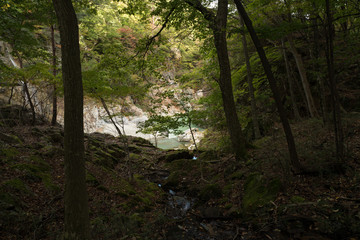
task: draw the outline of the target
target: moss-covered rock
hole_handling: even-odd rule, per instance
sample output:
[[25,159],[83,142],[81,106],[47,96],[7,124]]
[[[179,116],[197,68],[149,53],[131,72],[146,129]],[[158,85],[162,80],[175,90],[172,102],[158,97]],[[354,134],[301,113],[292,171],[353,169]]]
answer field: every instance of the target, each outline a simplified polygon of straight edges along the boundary
[[209,201],[211,199],[217,199],[222,197],[222,190],[218,184],[209,184],[205,186],[204,186],[200,192],[199,195],[199,199],[205,202]]
[[16,160],[17,156],[20,154],[18,150],[16,148],[10,147],[8,148],[4,148],[0,149],[0,162],[10,162]]
[[280,180],[276,179],[271,180],[267,182],[262,175],[258,173],[254,173],[249,176],[246,181],[244,187],[243,207],[245,211],[250,211],[255,209],[266,204],[275,199],[280,189],[281,185]]
[[0,141],[3,141],[4,143],[11,144],[21,144],[22,142],[19,137],[11,134],[7,134],[3,133],[0,132]]
[[15,169],[22,171],[24,175],[23,174],[21,178],[28,181],[38,182],[42,182],[47,189],[52,192],[56,193],[60,191],[60,187],[53,182],[50,170],[50,166],[43,160],[37,156],[33,156],[30,160],[34,163],[25,163],[13,164],[10,168]]
[[57,146],[49,145],[45,145],[41,150],[40,148],[40,152],[43,157],[51,158],[55,156],[59,156],[64,154],[64,152],[63,148]]
[[133,153],[138,154],[142,152],[142,149],[139,147],[135,145],[130,145],[128,146],[129,152]]
[[63,143],[63,137],[60,131],[52,131],[48,133],[48,137],[49,137],[52,143]]
[[166,154],[160,157],[159,160],[160,161],[170,162],[181,159],[192,159],[194,155],[187,150],[175,150],[177,151],[172,150],[167,152],[166,153]]
[[155,148],[155,146],[149,141],[143,138],[139,137],[133,137],[131,140],[131,142],[138,146],[146,147]]
[[180,184],[181,180],[181,176],[179,172],[172,172],[168,177],[163,185],[165,189],[172,188],[177,189]]
[[116,144],[112,144],[112,145],[107,146],[108,151],[113,157],[117,159],[121,159],[125,157],[127,155],[125,151],[120,146]]

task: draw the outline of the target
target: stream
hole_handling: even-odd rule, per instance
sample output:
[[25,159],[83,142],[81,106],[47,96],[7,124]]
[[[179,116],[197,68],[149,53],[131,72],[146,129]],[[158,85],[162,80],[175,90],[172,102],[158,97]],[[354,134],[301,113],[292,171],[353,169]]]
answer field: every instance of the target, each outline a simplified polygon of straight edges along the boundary
[[[179,191],[164,188],[161,183],[156,184],[165,191],[167,195],[167,203],[164,208],[164,213],[167,218],[170,219],[168,226],[165,230],[164,235],[167,240],[214,240],[243,239],[247,239],[239,235],[240,228],[231,220],[233,219],[223,217],[218,208],[212,207],[202,206],[199,199],[187,196],[186,193],[186,189]],[[158,183],[159,179],[166,180],[168,173],[166,175],[162,173],[161,176],[157,176]]]

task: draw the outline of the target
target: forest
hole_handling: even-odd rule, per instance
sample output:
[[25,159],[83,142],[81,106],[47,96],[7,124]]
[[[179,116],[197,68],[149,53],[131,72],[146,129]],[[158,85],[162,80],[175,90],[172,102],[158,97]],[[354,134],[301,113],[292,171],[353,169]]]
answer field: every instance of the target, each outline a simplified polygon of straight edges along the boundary
[[45,0],[1,0],[0,5],[0,239],[104,239],[233,240],[237,239],[360,240],[360,0]]

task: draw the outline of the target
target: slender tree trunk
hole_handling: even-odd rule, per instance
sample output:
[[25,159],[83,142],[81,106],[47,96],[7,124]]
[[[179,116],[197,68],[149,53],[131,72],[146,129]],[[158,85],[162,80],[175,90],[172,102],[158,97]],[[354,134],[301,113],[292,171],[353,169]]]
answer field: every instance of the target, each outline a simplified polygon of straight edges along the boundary
[[291,51],[295,59],[296,63],[300,76],[304,91],[305,92],[306,100],[309,112],[311,117],[318,117],[318,113],[316,109],[315,105],[310,88],[309,82],[308,81],[306,72],[303,61],[301,56],[298,52],[295,46],[291,35],[289,35],[288,38],[289,43],[290,47],[290,51]]
[[23,80],[23,85],[25,93],[29,102],[30,107],[31,109],[32,115],[32,119],[31,124],[34,125],[36,120],[36,116],[34,104],[33,104],[30,93],[28,87],[27,82],[24,78]]
[[121,131],[118,127],[114,120],[113,119],[111,114],[108,108],[106,103],[102,97],[100,95],[99,97],[106,112],[111,121],[116,129],[116,132],[117,130],[119,136],[122,137],[123,135]]
[[288,120],[286,116],[286,113],[281,102],[280,94],[276,84],[276,81],[273,75],[272,70],[260,41],[258,38],[256,33],[252,25],[252,23],[240,1],[241,0],[234,0],[238,11],[240,15],[243,19],[252,39],[262,63],[264,70],[269,82],[270,87],[273,93],[273,96],[275,100],[278,111],[283,127],[286,136],[289,152],[291,164],[294,172],[298,172],[302,170],[302,168],[298,158],[295,142],[292,133]]
[[294,90],[293,78],[291,76],[289,62],[286,54],[286,50],[283,38],[281,41],[282,45],[282,52],[285,64],[286,71],[289,87],[290,94],[292,107],[293,108],[294,116],[296,120],[300,120],[301,117],[300,116],[296,101]]
[[192,137],[193,143],[194,141],[195,150],[198,151],[198,149],[195,138],[193,132],[193,130],[191,124],[191,120],[189,117],[188,126]]
[[313,26],[313,30],[314,52],[314,71],[316,71],[317,82],[319,87],[319,92],[321,104],[321,107],[323,122],[325,125],[328,121],[329,123],[328,114],[328,110],[326,98],[326,93],[325,88],[324,79],[321,75],[320,68],[320,64],[318,63],[320,54],[319,52],[320,48],[320,44],[319,41],[320,37],[318,25],[318,11],[315,3],[314,1],[313,6],[314,14],[312,22]]
[[[56,55],[56,49],[54,31],[54,27],[55,26],[51,25],[51,36],[52,54],[52,71],[54,78],[55,78],[57,74],[56,67],[57,62]],[[57,95],[56,91],[57,91],[56,87],[56,83],[53,84],[52,98],[53,102],[52,107],[52,116],[51,125],[55,126],[57,122]]]
[[[30,92],[29,91],[27,82],[25,78],[23,78],[23,85],[24,91],[29,102],[30,107],[32,114],[32,119],[31,124],[34,125],[36,120],[36,119],[35,107],[32,101]],[[19,65],[20,69],[23,69],[23,64],[22,60],[20,56],[18,56],[19,61]]]
[[58,20],[60,32],[62,60],[62,74],[64,89],[64,129],[65,133],[64,137],[65,167],[65,231],[64,238],[73,240],[76,239],[81,240],[90,239],[89,209],[85,178],[84,141],[83,110],[83,92],[79,43],[79,35],[77,19],[71,0],[53,0],[54,7]]
[[[254,94],[253,79],[249,57],[247,43],[246,36],[244,32],[242,32],[242,38],[243,50],[246,64],[247,72],[247,80],[249,88],[249,92],[251,101],[251,113],[253,125],[255,139],[259,139],[261,137],[258,119],[258,111],[257,111],[255,95]],[[244,27],[244,23],[242,17],[240,17],[241,28],[242,27]]]
[[241,126],[237,114],[233,93],[231,75],[231,71],[228,53],[226,37],[226,30],[228,7],[228,0],[219,0],[218,5],[218,10],[216,18],[216,23],[213,30],[215,45],[217,52],[218,59],[220,70],[220,78],[219,83],[222,95],[223,105],[227,123],[228,129],[232,144],[237,160],[244,159],[242,158],[246,157],[245,140],[241,130]]
[[228,8],[228,0],[218,0],[218,6],[217,15],[215,16],[213,12],[203,6],[199,0],[183,0],[187,3],[199,11],[209,23],[209,26],[213,32],[215,48],[216,48],[220,72],[220,78],[218,82],[222,94],[223,106],[229,134],[236,159],[239,160],[246,158],[246,154],[245,141],[237,114],[233,93],[231,75],[231,71],[226,39],[226,31]]
[[11,104],[11,101],[12,99],[15,86],[12,86],[11,89],[10,95],[8,100],[8,104]]
[[344,160],[344,140],[342,128],[341,113],[340,108],[339,97],[337,89],[336,84],[334,69],[333,43],[333,32],[332,15],[329,0],[326,0],[326,4],[327,26],[327,54],[326,54],[328,70],[329,80],[331,92],[331,99],[333,111],[333,116],[335,136],[336,147],[337,159],[340,162]]

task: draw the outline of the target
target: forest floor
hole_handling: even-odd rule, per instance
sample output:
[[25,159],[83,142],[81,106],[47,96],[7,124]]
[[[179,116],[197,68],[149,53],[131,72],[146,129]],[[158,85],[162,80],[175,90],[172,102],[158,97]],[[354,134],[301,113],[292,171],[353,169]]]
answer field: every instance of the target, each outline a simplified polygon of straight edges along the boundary
[[[236,239],[342,239],[355,240],[360,238],[360,115],[348,114],[344,119],[344,129],[346,144],[346,157],[343,163],[336,162],[332,129],[322,125],[321,120],[306,120],[292,125],[301,162],[312,170],[312,174],[293,176],[287,163],[287,149],[281,126],[275,126],[271,135],[254,142],[246,162],[237,162],[232,155],[209,150],[202,150],[196,153],[184,150],[161,150],[154,147],[147,141],[140,138],[128,137],[128,148],[122,140],[109,135],[94,133],[85,136],[87,181],[92,235],[93,239]],[[21,112],[21,107],[3,105],[0,109],[0,239],[61,239],[64,223],[64,187],[63,130],[60,126],[52,127],[40,120],[34,127],[29,124],[29,113]]]

